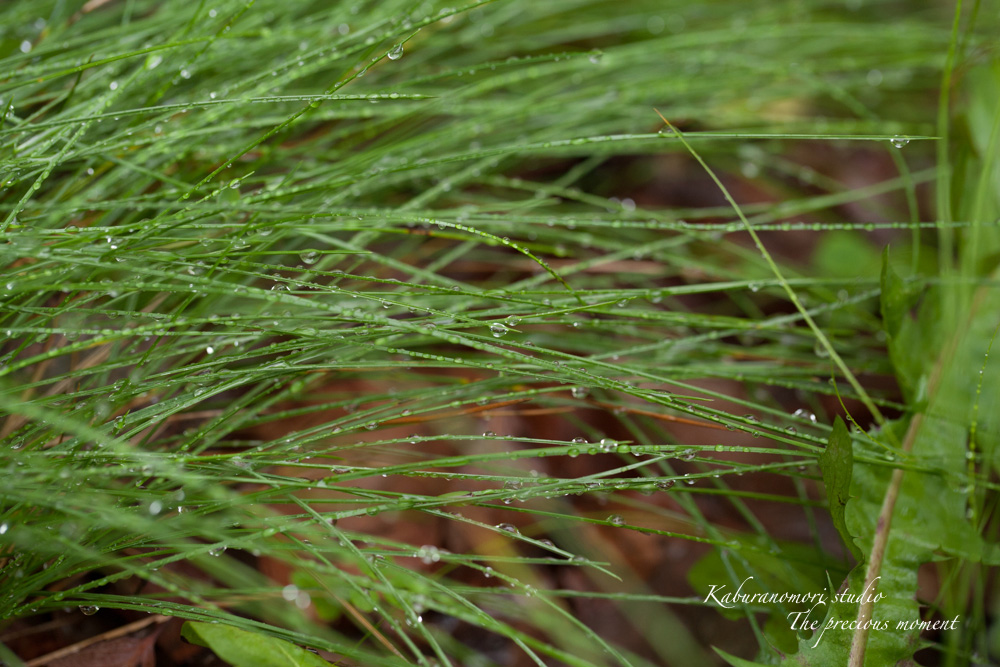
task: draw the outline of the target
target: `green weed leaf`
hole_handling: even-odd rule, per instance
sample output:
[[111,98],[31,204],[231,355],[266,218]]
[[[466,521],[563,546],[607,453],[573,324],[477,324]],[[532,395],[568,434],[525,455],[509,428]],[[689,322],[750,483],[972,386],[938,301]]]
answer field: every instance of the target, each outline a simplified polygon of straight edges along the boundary
[[834,525],[844,542],[857,560],[862,560],[863,556],[847,528],[845,516],[845,510],[848,501],[853,468],[853,451],[850,435],[842,418],[837,416],[826,448],[821,456],[819,461],[827,494],[829,509]]
[[740,658],[718,648],[714,648],[715,652],[733,667],[766,667],[765,663],[760,663]]
[[887,245],[883,250],[881,258],[882,263],[881,278],[881,308],[884,325],[884,329],[891,340],[898,336],[904,319],[912,306],[912,294],[906,288],[906,284],[893,269],[889,261],[889,249]]
[[936,319],[931,311],[937,310],[938,300],[928,299],[922,305],[921,319],[932,323],[929,329],[908,326],[912,321],[909,314],[919,295],[916,290],[899,276],[890,263],[889,248],[885,247],[882,254],[881,289],[880,305],[884,330],[887,337],[889,355],[903,391],[908,398],[916,400],[920,393],[921,371],[929,364],[933,349],[939,347],[937,328],[932,324]]
[[[984,558],[985,545],[969,514],[970,495],[975,485],[966,457],[971,423],[978,419],[978,446],[988,451],[996,451],[996,419],[974,411],[978,400],[994,404],[998,397],[998,378],[990,376],[981,380],[968,370],[982,364],[996,324],[990,315],[1000,309],[1000,292],[985,286],[976,293],[973,307],[960,322],[944,322],[939,315],[940,291],[932,290],[923,303],[915,320],[906,314],[912,299],[888,264],[888,253],[883,254],[882,309],[892,357],[901,385],[916,393],[920,400],[912,417],[888,424],[869,440],[855,444],[855,462],[844,517],[846,529],[867,559],[854,569],[841,589],[850,597],[835,599],[821,627],[811,638],[800,640],[800,652],[784,664],[802,665],[847,664],[852,642],[858,634],[859,604],[866,595],[874,600],[865,650],[865,665],[893,664],[911,658],[920,641],[922,619],[917,599],[917,569],[925,562],[956,559],[978,562]],[[890,450],[886,442],[902,442],[901,451]],[[894,437],[888,437],[887,428],[895,431]]]
[[239,629],[229,625],[198,622],[186,622],[182,629],[182,636],[191,643],[210,648],[218,657],[235,667],[327,667],[331,664],[318,656],[288,641],[264,634]]

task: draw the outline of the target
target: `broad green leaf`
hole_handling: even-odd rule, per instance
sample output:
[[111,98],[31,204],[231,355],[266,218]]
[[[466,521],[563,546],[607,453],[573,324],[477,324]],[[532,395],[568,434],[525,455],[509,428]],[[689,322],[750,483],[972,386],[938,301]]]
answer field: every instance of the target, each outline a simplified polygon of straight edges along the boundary
[[268,635],[244,630],[229,625],[198,622],[186,622],[182,629],[182,636],[191,643],[210,648],[218,657],[235,667],[329,667],[330,663],[324,660],[317,655],[285,640]]
[[970,221],[973,226],[968,233],[968,242],[962,245],[963,267],[967,267],[967,273],[983,275],[997,266],[1000,250],[1000,227],[992,223],[1000,213],[1000,125],[1000,58],[971,68],[967,76],[969,93],[968,106],[955,123],[968,140],[955,160],[961,176],[955,179],[959,194],[956,206],[958,219]]
[[733,667],[766,667],[765,663],[760,663],[740,658],[718,648],[714,648],[715,652]]
[[[888,351],[902,390],[909,400],[917,400],[922,369],[926,368],[933,350],[937,348],[936,326],[926,329],[915,329],[903,325],[910,320],[909,314],[918,296],[896,272],[890,263],[889,248],[885,247],[882,254],[881,289],[880,305],[884,328],[888,341]],[[936,321],[928,310],[937,307],[937,300],[929,299],[924,302],[921,314],[923,321]]]
[[846,545],[858,561],[863,561],[863,555],[846,527],[845,510],[849,496],[853,467],[853,451],[850,435],[842,418],[837,415],[827,446],[819,460],[827,495],[831,517],[834,525]]
[[[915,321],[906,316],[908,297],[884,258],[883,267],[883,311],[892,356],[900,382],[921,397],[917,412],[901,422],[886,424],[895,434],[888,438],[886,430],[873,433],[873,441],[855,444],[855,461],[844,518],[847,530],[868,560],[878,527],[885,525],[880,513],[892,482],[893,466],[902,461],[909,464],[902,477],[888,527],[889,536],[876,587],[870,591],[878,597],[872,619],[875,625],[868,635],[865,665],[887,665],[911,659],[920,642],[920,611],[916,599],[917,571],[922,563],[949,558],[981,561],[985,545],[968,512],[971,484],[966,454],[971,422],[978,419],[977,439],[982,449],[995,452],[998,426],[994,411],[975,411],[977,401],[994,406],[1000,397],[1000,376],[994,373],[979,383],[979,375],[969,370],[982,367],[1000,307],[1000,290],[984,286],[977,290],[973,308],[958,322],[943,321],[939,315],[940,294],[934,289],[926,296]],[[800,641],[800,651],[784,664],[799,665],[847,664],[859,606],[856,600],[832,603],[822,630]],[[867,563],[862,563],[850,573],[844,590],[856,597],[864,592]],[[891,443],[909,442],[909,453],[902,457],[889,449]]]
[[[688,580],[699,596],[706,600],[711,592],[719,599],[728,593],[755,594],[822,594],[829,576],[841,577],[847,574],[841,563],[835,561],[811,545],[792,542],[775,542],[762,537],[745,535],[735,538],[741,545],[726,564],[718,551],[710,551],[688,570]],[[780,650],[795,651],[798,636],[791,626],[795,618],[788,615],[808,611],[810,605],[767,603],[768,615],[764,630],[768,641]],[[735,605],[731,608],[715,604],[720,614],[731,619],[743,618],[745,611],[742,605]],[[818,613],[824,612],[821,606]]]
[[904,281],[900,278],[890,264],[889,248],[887,245],[883,250],[881,260],[882,264],[881,279],[881,309],[885,331],[890,338],[897,336],[908,311],[912,305],[911,295],[907,293]]

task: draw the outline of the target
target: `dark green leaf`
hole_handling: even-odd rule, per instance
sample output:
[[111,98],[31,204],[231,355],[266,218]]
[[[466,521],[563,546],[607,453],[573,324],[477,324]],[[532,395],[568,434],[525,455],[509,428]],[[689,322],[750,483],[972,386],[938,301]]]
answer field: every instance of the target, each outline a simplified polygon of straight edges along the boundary
[[847,528],[845,517],[845,512],[850,490],[853,467],[853,450],[850,435],[842,418],[837,415],[827,446],[819,460],[829,505],[829,509],[833,523],[845,544],[858,561],[863,560],[863,555]]

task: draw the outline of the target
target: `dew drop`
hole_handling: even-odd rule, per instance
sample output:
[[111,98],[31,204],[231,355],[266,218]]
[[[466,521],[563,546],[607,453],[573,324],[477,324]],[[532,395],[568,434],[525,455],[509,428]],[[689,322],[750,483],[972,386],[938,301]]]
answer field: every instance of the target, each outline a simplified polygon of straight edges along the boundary
[[403,44],[398,44],[390,50],[387,55],[390,60],[397,60],[402,57],[403,53]]
[[621,515],[615,514],[608,517],[607,521],[613,525],[620,526],[625,525],[626,521]]
[[516,535],[520,533],[517,528],[513,525],[508,523],[501,523],[496,526],[497,529]]
[[817,423],[817,418],[815,414],[804,409],[799,408],[793,413],[793,417],[799,418],[806,419],[812,423]]
[[585,387],[578,386],[572,388],[571,391],[572,396],[579,399],[586,398],[589,393],[589,389]]
[[441,560],[440,551],[436,546],[426,545],[418,549],[415,555],[425,564],[432,564]]
[[87,616],[91,616],[95,614],[99,611],[99,607],[92,605],[83,605],[79,607],[80,612]]
[[499,338],[505,335],[509,331],[507,327],[503,324],[497,322],[490,325],[490,330],[495,338]]

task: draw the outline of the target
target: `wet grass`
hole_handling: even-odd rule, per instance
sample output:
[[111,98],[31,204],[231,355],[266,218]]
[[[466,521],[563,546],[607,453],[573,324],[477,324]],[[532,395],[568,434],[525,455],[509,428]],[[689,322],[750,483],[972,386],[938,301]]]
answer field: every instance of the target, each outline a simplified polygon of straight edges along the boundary
[[[712,645],[762,659],[816,640],[789,628],[790,607],[742,605],[737,628],[704,637],[683,619],[717,611],[705,592],[713,584],[734,588],[749,575],[775,593],[836,589],[856,562],[851,587],[879,561],[873,506],[897,488],[900,538],[927,546],[909,561],[912,577],[935,549],[950,557],[900,618],[963,615],[954,633],[924,635],[934,664],[967,664],[990,654],[987,571],[992,555],[996,375],[987,362],[996,301],[996,21],[975,5],[951,34],[949,11],[932,2],[900,5],[613,2],[286,4],[264,0],[253,3],[8,3],[0,8],[0,102],[1,354],[0,616],[10,629],[71,613],[141,612],[226,625],[320,650],[343,664],[709,664]],[[897,661],[915,653],[914,633],[874,634],[870,651]],[[893,469],[949,482],[938,503],[885,476]],[[896,571],[890,553],[883,586],[895,599],[912,601],[916,588]],[[933,531],[965,524],[983,543],[964,551]],[[854,487],[837,485],[831,442],[854,463]],[[839,665],[857,634],[845,631],[821,645]],[[934,115],[943,71],[952,77],[942,117]],[[933,416],[948,429],[920,436]],[[859,539],[846,548],[834,528]]]

